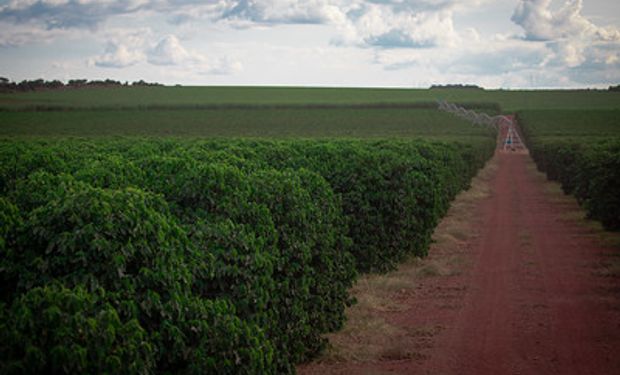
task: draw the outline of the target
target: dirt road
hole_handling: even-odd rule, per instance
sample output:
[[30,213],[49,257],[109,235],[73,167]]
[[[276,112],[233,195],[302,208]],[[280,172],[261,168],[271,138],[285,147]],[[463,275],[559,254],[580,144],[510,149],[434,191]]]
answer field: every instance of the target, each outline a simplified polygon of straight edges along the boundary
[[489,181],[490,195],[479,202],[469,215],[478,230],[465,239],[461,250],[464,265],[459,273],[449,276],[428,278],[420,283],[415,292],[405,296],[403,302],[409,307],[383,316],[393,324],[413,332],[420,327],[435,327],[422,339],[414,339],[408,343],[416,346],[416,354],[392,358],[388,356],[368,361],[325,362],[302,367],[301,374],[357,373],[376,374],[526,374],[620,374],[620,283],[617,273],[609,274],[602,271],[601,264],[613,258],[614,250],[601,244],[590,228],[571,218],[577,204],[569,199],[555,199],[543,177],[537,173],[528,153],[498,152],[496,157],[497,168]]

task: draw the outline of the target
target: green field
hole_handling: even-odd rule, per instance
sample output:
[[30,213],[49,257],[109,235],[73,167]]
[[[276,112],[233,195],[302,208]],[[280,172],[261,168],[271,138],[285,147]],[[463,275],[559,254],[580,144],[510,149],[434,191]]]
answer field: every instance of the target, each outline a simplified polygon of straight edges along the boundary
[[460,138],[474,136],[488,136],[489,130],[473,126],[455,116],[435,110],[396,108],[392,109],[338,108],[307,109],[303,108],[265,109],[251,109],[179,110],[110,110],[34,112],[0,112],[0,136],[33,136],[38,137],[61,136],[160,136],[201,137],[269,137],[278,138],[301,137],[306,138],[353,137],[357,138],[376,137],[447,137]]
[[507,113],[525,109],[555,110],[560,109],[608,110],[620,108],[620,93],[603,91],[514,91],[462,89],[434,89],[430,90],[396,89],[296,88],[260,87],[119,87],[113,88],[94,88],[0,94],[0,136],[32,136],[37,137],[60,136],[117,136],[244,137],[302,137],[307,138],[326,137],[460,137],[485,133],[479,129],[473,129],[466,122],[436,110],[436,100],[442,99],[464,104],[490,114]]
[[498,103],[506,113],[527,109],[605,109],[618,108],[620,104],[620,92],[580,90],[543,90],[529,91],[457,89],[396,89],[362,88],[306,88],[250,87],[122,87],[112,88],[71,89],[56,91],[43,91],[27,93],[0,94],[0,108],[26,108],[36,106],[83,108],[130,108],[155,106],[176,107],[224,106],[235,105],[263,106],[284,105],[344,105],[385,104],[412,104],[427,103],[432,105],[439,99],[464,103]]
[[561,137],[570,138],[595,137],[599,138],[612,137],[620,137],[620,109],[614,110],[549,110],[523,111],[519,112],[519,118],[526,124],[527,132],[537,138],[546,137],[563,138]]

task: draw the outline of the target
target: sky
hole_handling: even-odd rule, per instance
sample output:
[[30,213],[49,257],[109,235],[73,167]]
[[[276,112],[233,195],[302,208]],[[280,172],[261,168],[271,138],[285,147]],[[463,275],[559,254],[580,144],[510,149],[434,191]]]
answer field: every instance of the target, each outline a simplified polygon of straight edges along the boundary
[[610,0],[256,0],[0,0],[0,75],[15,81],[26,79],[111,79],[130,82],[140,80],[170,84],[197,85],[271,85],[359,87],[427,87],[434,84],[474,84],[489,88],[569,88],[582,87],[603,88],[620,83],[620,0]]

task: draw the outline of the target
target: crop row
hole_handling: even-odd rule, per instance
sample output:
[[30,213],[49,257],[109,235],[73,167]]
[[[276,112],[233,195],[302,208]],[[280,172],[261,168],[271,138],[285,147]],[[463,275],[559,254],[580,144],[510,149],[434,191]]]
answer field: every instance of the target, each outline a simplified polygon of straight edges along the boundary
[[600,221],[607,229],[614,230],[620,229],[620,158],[620,128],[617,123],[620,118],[620,111],[558,111],[554,112],[535,111],[521,113],[518,117],[532,156],[540,170],[546,173],[548,178],[560,182],[565,193],[574,195],[578,201],[586,210],[589,217]]
[[492,138],[465,143],[410,141],[303,141],[196,140],[0,141],[0,148],[0,372],[63,372],[196,373],[294,373],[294,365],[315,355],[325,344],[322,334],[338,329],[344,322],[344,308],[352,302],[347,292],[358,272],[390,270],[407,255],[425,256],[433,229],[453,199],[494,151]]

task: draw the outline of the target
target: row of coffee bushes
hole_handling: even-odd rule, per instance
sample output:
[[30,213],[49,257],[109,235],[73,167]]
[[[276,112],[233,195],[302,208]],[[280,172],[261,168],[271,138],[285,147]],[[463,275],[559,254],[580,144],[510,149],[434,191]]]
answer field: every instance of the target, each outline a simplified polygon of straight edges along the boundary
[[341,197],[343,210],[349,225],[349,234],[354,244],[352,251],[356,259],[357,269],[362,272],[382,272],[392,269],[405,257],[412,254],[419,256],[426,255],[431,234],[439,218],[443,216],[457,193],[467,187],[471,179],[493,153],[495,143],[490,139],[483,139],[476,142],[463,143],[453,142],[449,143],[421,141],[290,141],[255,142],[242,140],[234,142],[203,142],[198,146],[203,150],[223,152],[227,155],[250,159],[275,168],[305,168],[316,172],[326,179],[335,192]]
[[387,271],[407,255],[425,255],[432,230],[456,193],[464,187],[493,151],[493,139],[456,143],[409,141],[231,141],[165,140],[126,140],[0,141],[0,253],[0,373],[42,372],[217,373],[294,373],[294,365],[317,354],[325,344],[322,334],[339,329],[344,322],[344,309],[351,301],[347,292],[358,271]]
[[[531,154],[539,170],[546,173],[548,178],[560,182],[564,192],[575,196],[578,201],[586,210],[590,218],[600,221],[606,229],[613,230],[620,229],[620,166],[620,137],[616,134],[607,134],[601,124],[591,124],[585,117],[582,123],[575,124],[575,120],[567,117],[564,124],[552,124],[547,129],[543,126],[546,116],[558,116],[550,114],[526,113],[520,115],[519,119]],[[574,134],[578,129],[580,134]]]

